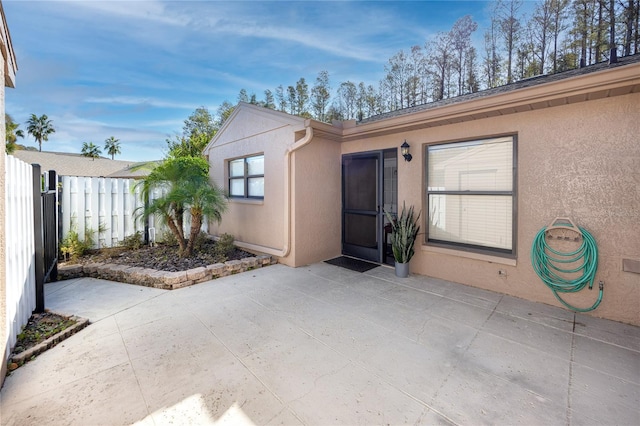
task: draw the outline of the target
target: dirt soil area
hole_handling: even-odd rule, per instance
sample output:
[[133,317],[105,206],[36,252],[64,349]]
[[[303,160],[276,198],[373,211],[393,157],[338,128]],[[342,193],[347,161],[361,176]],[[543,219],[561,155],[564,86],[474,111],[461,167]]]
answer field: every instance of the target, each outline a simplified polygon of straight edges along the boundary
[[230,249],[221,249],[215,241],[207,240],[201,244],[191,257],[179,257],[177,246],[160,245],[133,250],[121,247],[103,249],[92,251],[79,259],[76,263],[106,263],[121,264],[171,272],[182,271],[232,260],[239,260],[254,255],[234,247]]

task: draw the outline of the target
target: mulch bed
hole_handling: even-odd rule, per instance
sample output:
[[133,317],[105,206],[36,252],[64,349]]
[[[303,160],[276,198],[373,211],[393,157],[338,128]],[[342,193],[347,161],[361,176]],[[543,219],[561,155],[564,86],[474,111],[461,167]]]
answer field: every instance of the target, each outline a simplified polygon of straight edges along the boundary
[[194,255],[187,258],[181,258],[178,253],[178,247],[160,244],[153,247],[145,247],[134,250],[121,247],[109,248],[93,251],[78,259],[77,263],[105,263],[118,264],[172,272],[184,271],[195,268],[224,262],[230,260],[240,260],[254,255],[236,248],[221,254],[215,241],[207,240],[201,244],[198,250],[194,250]]

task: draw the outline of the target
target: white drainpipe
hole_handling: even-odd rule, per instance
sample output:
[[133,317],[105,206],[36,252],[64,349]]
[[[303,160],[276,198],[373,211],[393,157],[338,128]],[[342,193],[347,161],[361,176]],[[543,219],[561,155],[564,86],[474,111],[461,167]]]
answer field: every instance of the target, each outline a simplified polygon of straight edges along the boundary
[[291,203],[291,186],[292,177],[291,174],[291,161],[292,153],[308,144],[313,139],[313,130],[310,126],[310,120],[305,121],[305,136],[288,148],[285,154],[285,195],[284,236],[284,240],[285,244],[282,250],[278,250],[271,248],[248,243],[236,242],[237,246],[249,249],[280,257],[285,257],[289,255],[291,250],[291,212],[292,208]]

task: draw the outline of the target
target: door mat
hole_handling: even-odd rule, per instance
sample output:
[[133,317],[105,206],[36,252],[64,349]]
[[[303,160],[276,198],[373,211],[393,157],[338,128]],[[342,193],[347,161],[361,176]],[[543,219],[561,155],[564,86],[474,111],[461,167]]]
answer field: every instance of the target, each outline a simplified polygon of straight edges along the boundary
[[379,266],[378,264],[373,263],[357,259],[342,256],[335,258],[324,262],[332,265],[342,267],[353,271],[360,272],[365,272]]

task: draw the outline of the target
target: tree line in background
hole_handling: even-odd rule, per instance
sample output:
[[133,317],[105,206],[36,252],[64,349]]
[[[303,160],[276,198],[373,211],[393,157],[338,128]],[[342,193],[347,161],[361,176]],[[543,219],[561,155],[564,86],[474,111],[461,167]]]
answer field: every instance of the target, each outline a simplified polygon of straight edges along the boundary
[[[42,142],[47,141],[50,134],[55,133],[55,129],[52,122],[46,114],[39,116],[32,114],[27,122],[27,130],[28,134],[32,135],[38,144],[40,153],[42,150]],[[11,154],[16,150],[35,150],[35,148],[27,147],[17,143],[18,137],[24,138],[24,134],[23,130],[19,129],[20,124],[15,122],[11,116],[5,113],[6,149],[7,154]],[[120,142],[113,135],[105,140],[104,149],[111,157],[112,161],[116,155],[121,153]],[[84,142],[81,149],[81,154],[86,157],[94,158],[99,158],[103,151],[92,142]]]
[[[389,58],[384,68],[384,76],[376,86],[348,81],[339,83],[333,93],[328,71],[320,71],[311,88],[304,77],[288,87],[280,85],[273,91],[266,89],[263,100],[241,88],[237,100],[304,117],[324,121],[355,119],[360,120],[383,113],[471,93],[511,83],[538,75],[559,72],[639,53],[640,49],[639,14],[640,0],[538,0],[529,17],[523,14],[523,0],[499,0],[492,3],[489,27],[484,30],[482,46],[473,45],[472,36],[478,29],[478,24],[468,15],[457,20],[448,32],[441,32],[423,45],[416,45],[407,50],[402,50]],[[218,121],[223,122],[233,109],[233,105],[226,101],[218,109]]]

